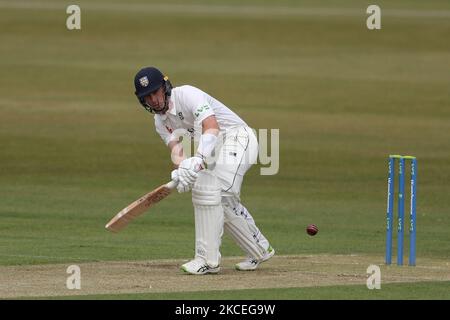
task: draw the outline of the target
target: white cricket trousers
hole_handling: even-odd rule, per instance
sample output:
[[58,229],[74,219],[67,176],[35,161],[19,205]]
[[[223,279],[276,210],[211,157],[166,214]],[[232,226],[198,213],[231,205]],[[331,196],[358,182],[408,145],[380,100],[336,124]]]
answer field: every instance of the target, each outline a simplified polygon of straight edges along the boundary
[[256,225],[252,216],[240,200],[240,193],[245,173],[249,170],[252,165],[256,163],[258,155],[258,141],[252,129],[248,127],[237,127],[226,131],[217,148],[218,152],[216,156],[215,166],[211,169],[213,173],[218,179],[221,187],[222,203],[224,210],[224,228],[247,254],[250,258],[261,259],[269,247],[269,242]]

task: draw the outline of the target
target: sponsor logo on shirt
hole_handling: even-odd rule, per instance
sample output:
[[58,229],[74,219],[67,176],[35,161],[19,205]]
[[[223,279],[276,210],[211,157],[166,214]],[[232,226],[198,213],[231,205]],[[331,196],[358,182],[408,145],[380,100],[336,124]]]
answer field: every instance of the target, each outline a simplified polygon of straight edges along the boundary
[[196,117],[197,119],[200,115],[200,114],[204,112],[205,111],[210,109],[208,105],[204,105],[204,106],[198,108],[194,114]]

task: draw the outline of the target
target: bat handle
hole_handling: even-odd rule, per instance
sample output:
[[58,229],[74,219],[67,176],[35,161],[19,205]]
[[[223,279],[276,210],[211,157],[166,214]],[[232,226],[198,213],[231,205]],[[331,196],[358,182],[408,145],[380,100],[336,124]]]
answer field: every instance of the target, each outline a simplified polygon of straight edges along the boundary
[[178,186],[178,181],[175,181],[173,180],[168,183],[166,185],[167,188],[172,189],[176,188],[177,184]]

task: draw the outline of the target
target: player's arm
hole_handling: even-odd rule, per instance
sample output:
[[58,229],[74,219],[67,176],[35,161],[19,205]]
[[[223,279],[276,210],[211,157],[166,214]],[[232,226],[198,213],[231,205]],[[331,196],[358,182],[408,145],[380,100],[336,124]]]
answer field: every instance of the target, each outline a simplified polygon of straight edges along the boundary
[[171,173],[171,179],[176,182],[180,181],[179,180],[179,175],[178,168],[180,164],[185,158],[183,149],[181,141],[170,141],[168,144],[171,154],[171,158],[173,165],[173,169]]
[[[198,172],[206,167],[206,159],[211,156],[215,148],[219,131],[219,126],[214,115],[210,115],[201,120],[202,128],[202,134],[200,138],[198,148],[195,156],[183,160],[180,164],[178,170],[174,170],[172,173],[172,179],[180,181],[177,187],[179,192],[188,192],[193,185],[198,175]],[[177,147],[175,144],[172,144],[173,150],[175,151]]]
[[170,141],[168,144],[171,154],[171,159],[174,165],[173,169],[177,169],[182,160],[186,159],[185,158],[183,147],[181,142],[179,141]]
[[211,115],[203,120],[202,123],[202,134],[209,133],[211,133],[217,136],[219,132],[219,126],[215,116],[213,115]]
[[200,138],[199,145],[197,150],[196,155],[203,159],[207,158],[211,156],[217,141],[217,137],[219,133],[219,126],[215,116],[211,115],[202,121],[202,134]]
[[[199,165],[204,168],[204,161],[206,158],[211,156],[215,146],[219,132],[219,126],[215,116],[211,115],[202,121],[202,134],[200,138],[199,145],[196,153],[194,158],[199,158],[199,160],[192,159],[194,165]],[[185,159],[185,157],[181,141],[171,141],[167,144],[171,152],[171,157],[174,164],[174,168],[178,168],[179,164]]]

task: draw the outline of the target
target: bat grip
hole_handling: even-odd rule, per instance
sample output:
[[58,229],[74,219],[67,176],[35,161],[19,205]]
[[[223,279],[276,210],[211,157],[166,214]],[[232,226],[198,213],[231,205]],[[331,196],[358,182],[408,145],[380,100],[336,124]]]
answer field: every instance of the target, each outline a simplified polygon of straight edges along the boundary
[[173,180],[168,183],[166,185],[167,188],[172,189],[176,188],[177,184],[178,186],[178,181],[175,181]]

